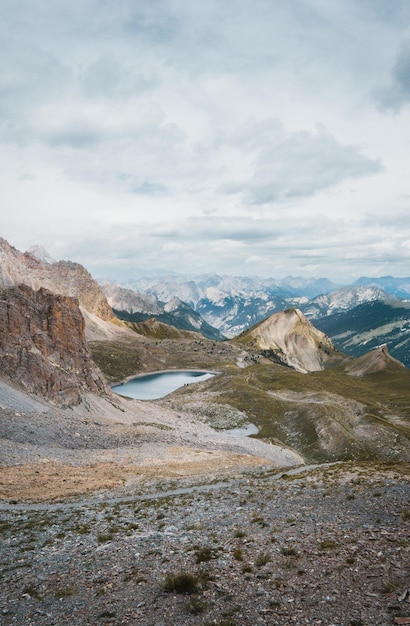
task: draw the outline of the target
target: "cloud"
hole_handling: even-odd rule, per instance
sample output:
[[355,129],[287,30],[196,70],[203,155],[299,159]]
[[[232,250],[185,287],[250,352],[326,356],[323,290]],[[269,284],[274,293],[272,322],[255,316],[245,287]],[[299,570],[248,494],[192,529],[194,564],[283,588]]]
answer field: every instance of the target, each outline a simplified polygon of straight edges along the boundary
[[[121,275],[159,267],[246,273],[250,266],[259,273],[346,271],[384,257],[389,268],[395,268],[394,247],[407,259],[409,234],[406,224],[410,191],[407,173],[410,46],[406,29],[410,18],[408,1],[372,0],[236,0],[197,2],[178,0],[69,1],[33,0],[29,3],[3,2],[0,29],[0,178],[3,199],[2,232],[17,248],[42,243],[53,255],[83,262],[97,273],[114,271]],[[387,239],[393,246],[393,252],[382,246]]]
[[410,103],[410,38],[401,43],[398,49],[395,61],[391,71],[388,84],[375,92],[381,109],[390,110],[397,113],[402,108]]
[[306,131],[291,133],[285,130],[278,120],[264,120],[260,122],[252,122],[241,128],[237,135],[237,143],[242,144],[242,150],[252,155],[252,163],[248,177],[244,178],[237,182],[228,182],[221,188],[226,194],[241,193],[250,204],[262,204],[312,195],[349,179],[379,173],[383,168],[379,161],[365,157],[357,146],[340,144],[324,127],[319,127],[314,133]]

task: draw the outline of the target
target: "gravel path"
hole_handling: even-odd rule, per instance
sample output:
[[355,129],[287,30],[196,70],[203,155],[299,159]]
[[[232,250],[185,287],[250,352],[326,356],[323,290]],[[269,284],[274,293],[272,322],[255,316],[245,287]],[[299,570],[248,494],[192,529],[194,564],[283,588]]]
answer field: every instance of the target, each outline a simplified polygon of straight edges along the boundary
[[[356,465],[349,463],[278,477],[277,470],[249,470],[242,474],[226,474],[215,489],[209,483],[202,489],[192,489],[192,480],[143,484],[138,491],[128,489],[70,502],[70,507],[59,505],[4,506],[0,517],[3,569],[0,585],[0,621],[1,625],[71,626],[108,624],[148,626],[238,626],[308,624],[324,626],[388,626],[410,618],[410,489],[408,466]],[[157,493],[180,486],[188,488],[182,493]]]

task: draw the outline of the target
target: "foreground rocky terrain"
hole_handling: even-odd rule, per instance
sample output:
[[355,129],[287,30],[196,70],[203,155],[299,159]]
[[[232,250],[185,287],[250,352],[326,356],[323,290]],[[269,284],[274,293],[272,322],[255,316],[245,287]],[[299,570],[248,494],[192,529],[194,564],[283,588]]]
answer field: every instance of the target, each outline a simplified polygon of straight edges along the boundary
[[88,498],[47,503],[1,503],[1,528],[3,575],[0,584],[0,621],[4,626],[34,624],[43,626],[113,624],[137,624],[143,626],[211,625],[230,626],[309,624],[333,626],[384,626],[410,623],[410,490],[408,466],[397,464],[361,464],[345,463],[293,473],[266,468],[218,472],[204,480],[153,481]]

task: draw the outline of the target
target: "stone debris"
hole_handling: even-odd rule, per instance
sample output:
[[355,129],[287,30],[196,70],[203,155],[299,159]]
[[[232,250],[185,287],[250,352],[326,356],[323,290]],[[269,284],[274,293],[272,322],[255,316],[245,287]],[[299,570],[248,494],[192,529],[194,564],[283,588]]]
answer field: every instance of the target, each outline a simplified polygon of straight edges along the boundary
[[410,485],[404,464],[395,466],[348,463],[293,473],[264,468],[209,476],[207,480],[190,478],[145,482],[136,486],[57,503],[0,503],[3,576],[0,583],[0,624],[5,625],[72,626],[104,624],[151,626],[254,626],[258,625],[377,626],[409,624],[410,552]]

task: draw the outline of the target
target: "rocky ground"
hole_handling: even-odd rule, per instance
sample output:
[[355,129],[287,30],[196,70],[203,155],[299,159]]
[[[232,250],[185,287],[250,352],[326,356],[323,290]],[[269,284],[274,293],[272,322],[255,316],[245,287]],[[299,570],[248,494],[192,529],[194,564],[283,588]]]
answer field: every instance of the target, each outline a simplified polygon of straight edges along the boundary
[[213,625],[228,626],[309,624],[332,626],[379,626],[410,623],[410,479],[408,465],[372,465],[347,463],[304,469],[298,474],[270,468],[219,471],[206,478],[144,481],[135,486],[83,498],[52,503],[1,502],[1,531],[3,571],[0,586],[0,624],[5,625],[56,625],[137,624],[141,626]]
[[[238,626],[306,624],[321,626],[381,626],[410,623],[410,473],[408,463],[347,463],[313,467],[299,466],[303,459],[291,450],[259,440],[231,434],[215,429],[246,425],[246,415],[222,404],[216,413],[196,399],[192,414],[181,409],[178,402],[145,403],[112,397],[85,396],[79,406],[62,409],[24,393],[4,381],[0,383],[0,545],[2,575],[0,581],[0,626],[46,626],[118,624],[146,626]],[[288,467],[298,465],[297,473]]]

